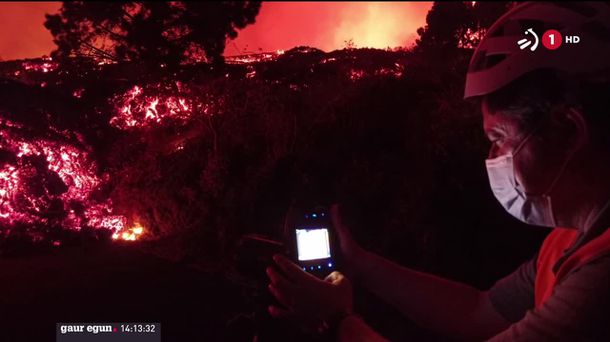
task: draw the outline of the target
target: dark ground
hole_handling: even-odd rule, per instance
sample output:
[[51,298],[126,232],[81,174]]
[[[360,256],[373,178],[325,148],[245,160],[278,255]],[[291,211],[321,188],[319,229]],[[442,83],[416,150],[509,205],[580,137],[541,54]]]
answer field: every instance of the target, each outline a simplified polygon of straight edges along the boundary
[[[0,341],[55,341],[55,323],[150,322],[161,322],[162,341],[251,341],[255,330],[252,314],[257,302],[268,298],[253,296],[252,289],[223,275],[159,257],[146,252],[146,246],[138,243],[96,243],[50,249],[45,253],[4,257],[0,258]],[[389,306],[355,285],[355,302],[357,309],[371,326],[392,340],[443,341],[448,340],[418,327]],[[311,337],[299,333],[287,324],[263,320],[259,341],[312,341]]]
[[225,309],[235,306],[236,296],[231,296],[232,290],[219,278],[139,251],[137,246],[110,245],[60,248],[47,255],[7,258],[0,259],[0,273],[1,341],[55,341],[55,323],[60,322],[161,322],[163,341],[209,341],[222,340],[226,322],[230,320]]

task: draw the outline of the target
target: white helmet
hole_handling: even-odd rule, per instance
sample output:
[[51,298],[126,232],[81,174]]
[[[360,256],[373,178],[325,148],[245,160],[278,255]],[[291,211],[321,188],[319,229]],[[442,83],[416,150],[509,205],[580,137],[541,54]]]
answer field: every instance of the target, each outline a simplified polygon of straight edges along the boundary
[[[556,2],[529,2],[517,5],[497,20],[488,31],[471,58],[466,79],[464,99],[489,94],[499,89],[527,73],[541,69],[554,69],[570,75],[592,79],[610,80],[610,4],[606,2]],[[540,44],[533,52],[530,48],[520,49],[518,41],[534,37],[530,34],[524,34],[530,27],[541,40],[545,31],[551,29],[559,31],[563,37],[577,35],[581,40],[576,44],[564,44],[555,50],[549,50]]]

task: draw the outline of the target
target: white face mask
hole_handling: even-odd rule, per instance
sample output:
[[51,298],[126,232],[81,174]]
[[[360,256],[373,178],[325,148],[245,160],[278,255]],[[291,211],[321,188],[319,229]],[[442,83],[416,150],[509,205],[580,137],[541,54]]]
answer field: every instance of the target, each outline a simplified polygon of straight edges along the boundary
[[496,198],[500,203],[511,215],[525,223],[538,226],[555,227],[556,223],[552,207],[550,193],[570,160],[571,156],[566,160],[547,191],[540,195],[534,195],[526,194],[523,188],[516,180],[513,161],[514,157],[521,149],[533,134],[533,132],[523,139],[523,140],[513,152],[491,159],[486,159],[486,166],[491,188]]

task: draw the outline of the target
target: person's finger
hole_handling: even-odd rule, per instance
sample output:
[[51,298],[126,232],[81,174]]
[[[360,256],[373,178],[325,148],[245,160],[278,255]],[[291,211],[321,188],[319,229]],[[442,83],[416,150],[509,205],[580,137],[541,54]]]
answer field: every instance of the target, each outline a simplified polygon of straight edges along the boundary
[[310,281],[319,281],[319,279],[309,273],[305,272],[301,267],[295,264],[280,254],[273,255],[273,259],[279,267],[289,280],[299,283]]
[[271,284],[268,287],[269,292],[277,299],[279,303],[289,308],[293,307],[293,301],[289,296],[288,294],[283,291],[282,291],[275,286]]
[[267,267],[266,272],[273,286],[283,292],[290,294],[294,293],[294,284],[293,284],[278,272],[271,267]]
[[289,317],[291,314],[291,312],[287,310],[274,305],[270,305],[268,308],[268,311],[271,316],[275,318],[282,318]]

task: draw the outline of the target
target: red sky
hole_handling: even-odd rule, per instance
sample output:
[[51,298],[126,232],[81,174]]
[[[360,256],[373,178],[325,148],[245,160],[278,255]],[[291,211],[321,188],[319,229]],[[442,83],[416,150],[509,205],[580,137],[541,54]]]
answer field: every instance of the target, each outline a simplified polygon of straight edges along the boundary
[[[236,40],[227,44],[225,55],[232,55],[247,51],[270,51],[304,45],[316,47],[327,51],[343,48],[346,41],[352,39],[356,47],[375,47],[380,48],[402,46],[407,46],[413,43],[418,27],[425,25],[425,17],[431,5],[429,2],[285,2],[263,3],[255,24],[247,27],[240,32]],[[60,2],[31,2],[27,3],[9,2],[0,2],[0,59],[7,60],[41,56],[49,53],[54,47],[51,36],[43,25],[45,13],[55,13],[60,6]]]

